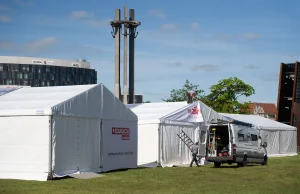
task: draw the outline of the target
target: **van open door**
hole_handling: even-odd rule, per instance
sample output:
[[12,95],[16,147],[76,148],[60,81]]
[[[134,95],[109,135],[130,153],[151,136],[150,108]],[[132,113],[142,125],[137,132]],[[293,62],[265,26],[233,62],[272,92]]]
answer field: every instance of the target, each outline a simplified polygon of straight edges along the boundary
[[206,152],[207,138],[207,131],[208,127],[204,125],[200,125],[199,130],[199,137],[200,135],[199,141],[200,139],[199,144],[199,154],[201,157],[205,157],[206,156]]

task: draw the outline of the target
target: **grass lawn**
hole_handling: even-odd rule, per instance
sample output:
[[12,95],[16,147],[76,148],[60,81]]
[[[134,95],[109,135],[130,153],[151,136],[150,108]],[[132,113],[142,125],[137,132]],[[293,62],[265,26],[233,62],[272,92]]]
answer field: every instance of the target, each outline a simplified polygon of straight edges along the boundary
[[148,168],[106,173],[103,177],[91,179],[81,179],[67,178],[59,180],[53,180],[45,182],[14,180],[0,180],[0,194],[7,193],[11,194],[16,193],[36,193],[40,194],[49,193],[132,193],[175,193],[241,193],[241,194],[248,193],[273,193],[300,193],[300,155],[296,156],[280,158],[270,158],[268,166],[252,165],[242,168],[236,168],[236,164],[230,165],[224,165],[220,168],[214,168],[212,164],[204,167],[195,167],[191,168],[185,167],[163,168]]

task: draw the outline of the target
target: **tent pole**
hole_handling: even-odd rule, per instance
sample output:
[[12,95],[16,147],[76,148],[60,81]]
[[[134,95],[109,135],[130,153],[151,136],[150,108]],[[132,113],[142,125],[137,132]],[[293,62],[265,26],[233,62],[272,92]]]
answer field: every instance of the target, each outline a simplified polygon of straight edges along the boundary
[[161,139],[160,132],[161,124],[159,124],[158,131],[158,164],[156,165],[161,166],[161,152],[160,154],[161,148],[160,150]]
[[99,166],[102,172],[103,166],[103,134],[102,123],[102,119],[100,119],[100,130],[99,145],[100,146],[99,149],[100,149],[99,158],[100,166]]
[[53,116],[51,116],[53,115],[49,116],[49,155],[48,159],[49,157],[48,166],[48,180],[53,178],[52,169],[52,153],[53,155],[52,148],[52,143],[53,139],[52,138],[53,122]]

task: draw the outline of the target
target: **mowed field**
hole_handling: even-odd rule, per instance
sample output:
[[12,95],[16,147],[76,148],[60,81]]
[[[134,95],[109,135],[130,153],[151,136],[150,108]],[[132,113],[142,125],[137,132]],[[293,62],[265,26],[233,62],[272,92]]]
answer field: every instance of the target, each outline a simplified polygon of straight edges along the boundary
[[195,167],[151,168],[142,168],[124,171],[105,173],[103,177],[91,179],[84,179],[66,178],[58,180],[53,180],[45,182],[14,180],[6,180],[0,179],[0,194],[7,193],[11,194],[18,193],[22,194],[29,193],[43,194],[46,193],[108,193],[139,193],[143,194],[148,193],[170,193],[174,194],[181,193],[242,193],[240,194],[249,193],[258,194],[273,193],[300,193],[300,155],[296,156],[276,158],[270,158],[268,162],[268,166],[254,165],[250,165],[246,167],[237,168],[236,164],[230,165],[224,165],[220,168],[214,168],[213,164],[202,167]]

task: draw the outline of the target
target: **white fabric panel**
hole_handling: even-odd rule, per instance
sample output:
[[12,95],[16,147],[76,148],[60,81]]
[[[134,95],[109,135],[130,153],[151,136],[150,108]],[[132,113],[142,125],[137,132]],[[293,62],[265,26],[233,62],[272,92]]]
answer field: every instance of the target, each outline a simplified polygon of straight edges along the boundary
[[235,114],[219,113],[222,115],[230,117],[234,119],[249,123],[251,123],[254,125],[258,126],[260,129],[265,130],[273,130],[277,131],[279,129],[283,130],[287,130],[296,131],[296,127],[295,127],[278,122],[273,120],[256,115],[249,115]]
[[100,161],[100,132],[101,134],[100,128],[101,120],[99,119],[93,119],[79,118],[79,123],[78,144],[79,169],[81,173],[85,171],[90,172],[99,172],[101,171],[100,166],[101,166]]
[[182,122],[204,122],[202,112],[200,109],[200,103],[198,102],[194,102],[194,103],[186,105],[186,106],[172,113],[161,118],[161,120],[166,120]]
[[296,132],[294,131],[280,131],[280,154],[284,154],[297,153],[297,144],[291,143],[292,142],[296,142],[297,136]]
[[[103,170],[104,172],[113,170],[129,168],[137,168],[137,132],[137,122],[131,121],[106,120],[105,120],[102,120],[103,147]],[[118,134],[112,134],[116,132]]]
[[95,87],[95,85],[78,85],[74,86],[66,86],[44,87],[38,87],[22,88],[2,96],[0,96],[0,115],[6,116],[9,115],[36,115],[36,110],[43,110],[44,114],[51,114],[51,107],[52,107],[60,103],[64,102],[81,93],[90,89],[91,88]]
[[100,165],[100,127],[101,119],[91,119],[71,117],[61,116],[54,116],[53,133],[53,145],[54,151],[53,155],[54,163],[54,172],[56,177],[60,177],[79,172],[101,172]]
[[53,113],[56,114],[64,115],[81,117],[90,118],[115,119],[116,120],[126,120],[137,121],[137,116],[128,108],[108,90],[105,86],[101,85],[97,85],[82,93],[75,96],[69,100],[61,103],[53,107]]
[[50,130],[49,121],[49,116],[24,116],[22,117],[0,117],[0,178],[11,179],[17,179],[34,180],[45,181],[47,180],[49,165],[49,134]]
[[164,123],[160,125],[161,135],[160,144],[161,156],[161,165],[164,166],[178,165],[182,164],[186,164],[190,163],[192,157],[189,149],[181,140],[177,135],[178,134],[183,130],[192,140],[198,139],[195,136],[196,132],[198,128],[197,124],[193,125],[184,125],[184,123],[181,124],[183,125],[176,125],[169,123]]
[[168,121],[187,122],[192,122],[196,123],[203,122],[208,122],[212,120],[222,119],[222,115],[219,114],[209,107],[200,101],[195,101],[194,103],[186,105],[186,106],[171,113],[165,116],[161,117],[162,122],[163,121],[170,120]]
[[78,118],[73,117],[53,116],[53,141],[52,139],[53,145],[53,152],[52,156],[54,176],[59,177],[64,176],[78,172],[79,168],[78,150],[78,144],[77,140],[79,131],[79,122]]
[[264,131],[264,137],[261,138],[268,140],[267,141],[268,145],[267,147],[267,151],[268,155],[276,154],[280,154],[279,145],[279,131]]
[[116,98],[114,94],[107,89],[104,85],[101,85],[103,91],[102,94],[103,95],[101,101],[98,98],[98,102],[96,101],[98,103],[100,101],[102,105],[101,114],[101,118],[105,120],[115,120],[138,121],[138,117],[125,105],[120,100]]
[[22,88],[2,96],[0,96],[0,115],[35,115],[40,114],[45,115],[49,115],[53,114],[58,115],[72,116],[90,118],[97,118],[108,119],[137,121],[137,116],[118,99],[102,84],[96,85],[86,85],[66,86],[44,87],[38,87]]
[[158,159],[158,144],[159,146],[158,137],[158,132],[159,124],[139,124],[138,127],[138,165],[145,165],[150,164],[156,162],[157,165]]
[[173,112],[186,106],[187,106],[187,102],[185,101],[183,102],[163,102],[153,103],[133,104],[128,104],[127,107],[131,109],[138,117],[139,124],[154,123],[158,123],[160,122],[160,118]]

